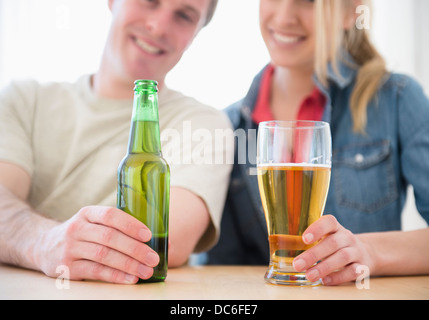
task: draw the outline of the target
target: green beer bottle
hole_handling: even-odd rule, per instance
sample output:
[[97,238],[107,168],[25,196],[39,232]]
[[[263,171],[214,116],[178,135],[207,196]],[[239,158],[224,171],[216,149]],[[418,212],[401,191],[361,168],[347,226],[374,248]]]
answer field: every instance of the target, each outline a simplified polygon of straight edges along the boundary
[[147,244],[159,254],[160,260],[158,266],[154,268],[153,276],[147,280],[140,280],[140,282],[160,282],[166,279],[168,264],[168,238],[170,182],[170,170],[166,161],[162,158],[160,138],[157,85],[157,81],[145,80],[137,80],[135,83],[133,113],[127,154],[121,162],[118,169],[118,180],[117,207],[133,216],[146,225],[152,231],[152,238]]

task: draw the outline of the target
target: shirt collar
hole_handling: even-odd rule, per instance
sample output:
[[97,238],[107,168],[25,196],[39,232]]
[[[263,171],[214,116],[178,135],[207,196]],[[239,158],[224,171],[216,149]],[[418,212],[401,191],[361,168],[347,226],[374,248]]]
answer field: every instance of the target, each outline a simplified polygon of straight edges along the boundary
[[[337,62],[337,67],[338,73],[334,71],[334,69],[331,63],[328,66],[328,73],[327,75],[329,83],[336,85],[342,89],[351,84],[355,78],[358,70],[358,65],[346,50],[342,50],[341,55]],[[261,82],[264,72],[270,65],[266,65],[254,79],[247,94],[242,102],[241,114],[244,119],[246,119],[246,126],[249,127],[255,126],[251,120],[251,115],[256,103],[259,92]],[[315,76],[314,77],[315,83],[322,93],[328,97],[328,104],[330,103],[329,96],[329,88],[325,88]],[[330,109],[326,108],[325,113]]]

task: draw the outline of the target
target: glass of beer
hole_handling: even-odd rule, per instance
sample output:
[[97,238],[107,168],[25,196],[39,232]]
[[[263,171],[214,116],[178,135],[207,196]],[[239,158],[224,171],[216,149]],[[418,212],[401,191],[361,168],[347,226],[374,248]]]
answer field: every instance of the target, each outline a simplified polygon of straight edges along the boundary
[[293,259],[303,252],[311,247],[305,244],[302,239],[303,232],[323,214],[330,182],[332,147],[330,128],[328,123],[308,121],[272,121],[259,123],[257,150],[258,182],[268,230],[270,253],[270,262],[265,277],[265,281],[275,284],[302,286],[316,286],[321,284],[321,280],[312,283],[306,278],[305,273],[296,272],[292,265]]

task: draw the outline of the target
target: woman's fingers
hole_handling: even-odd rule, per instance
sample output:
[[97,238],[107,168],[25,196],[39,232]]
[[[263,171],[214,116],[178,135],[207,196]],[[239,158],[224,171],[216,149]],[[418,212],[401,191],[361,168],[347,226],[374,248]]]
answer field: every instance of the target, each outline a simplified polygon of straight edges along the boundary
[[306,274],[310,281],[316,281],[321,278],[325,277],[344,268],[356,260],[358,256],[356,250],[351,247],[346,247],[337,251],[333,254],[317,264],[313,267],[306,270]]
[[[294,259],[293,264],[296,270],[300,272],[308,269],[320,261],[326,259],[335,253],[338,253],[338,258],[345,258],[348,251],[348,247],[352,244],[352,234],[346,229],[342,228],[335,233],[327,236],[320,243],[309,249]],[[339,259],[342,261],[345,259]]]
[[307,244],[316,244],[304,252],[294,259],[293,264],[296,271],[301,272],[305,272],[309,281],[316,281],[322,278],[323,283],[327,285],[335,285],[350,281],[355,280],[357,276],[356,268],[364,263],[368,262],[367,254],[365,252],[365,247],[361,244],[353,233],[341,226],[333,216],[325,216],[309,226],[303,235],[303,241]]
[[303,241],[307,244],[311,244],[320,240],[327,235],[337,232],[341,226],[335,217],[331,215],[327,215],[321,217],[321,218],[309,226],[303,234]]
[[333,286],[341,284],[347,282],[354,281],[360,273],[358,272],[357,272],[360,265],[361,267],[361,265],[357,263],[353,263],[336,272],[334,272],[322,278],[322,281],[324,285]]

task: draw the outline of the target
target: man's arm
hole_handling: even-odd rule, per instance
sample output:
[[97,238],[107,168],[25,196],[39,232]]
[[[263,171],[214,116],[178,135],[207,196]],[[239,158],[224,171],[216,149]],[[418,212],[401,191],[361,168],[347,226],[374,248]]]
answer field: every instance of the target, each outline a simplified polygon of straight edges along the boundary
[[18,166],[0,162],[0,262],[7,263],[42,271],[47,275],[53,277],[57,276],[56,270],[58,266],[65,265],[70,268],[70,276],[71,280],[92,279],[118,283],[136,283],[139,278],[146,279],[152,277],[153,267],[159,263],[159,256],[145,244],[151,237],[151,233],[145,225],[124,212],[115,208],[101,207],[84,207],[70,219],[63,223],[44,218],[32,209],[24,200],[28,195],[31,180],[28,174]]
[[170,243],[169,250],[169,261],[168,263],[170,267],[177,267],[183,265],[187,260],[194,250],[198,242],[208,227],[210,220],[209,212],[203,200],[191,192],[185,189],[176,187],[171,187],[170,212],[170,223],[169,239]]
[[18,166],[8,163],[0,162],[0,183],[14,194],[20,199],[25,201],[27,198],[29,193],[31,181],[29,174]]
[[24,201],[28,196],[30,185],[30,177],[26,171],[17,166],[7,163],[0,163],[0,261],[13,264],[32,269],[37,269],[34,259],[32,248],[36,239],[36,235],[43,233],[46,229],[55,225],[55,223],[36,214]]

